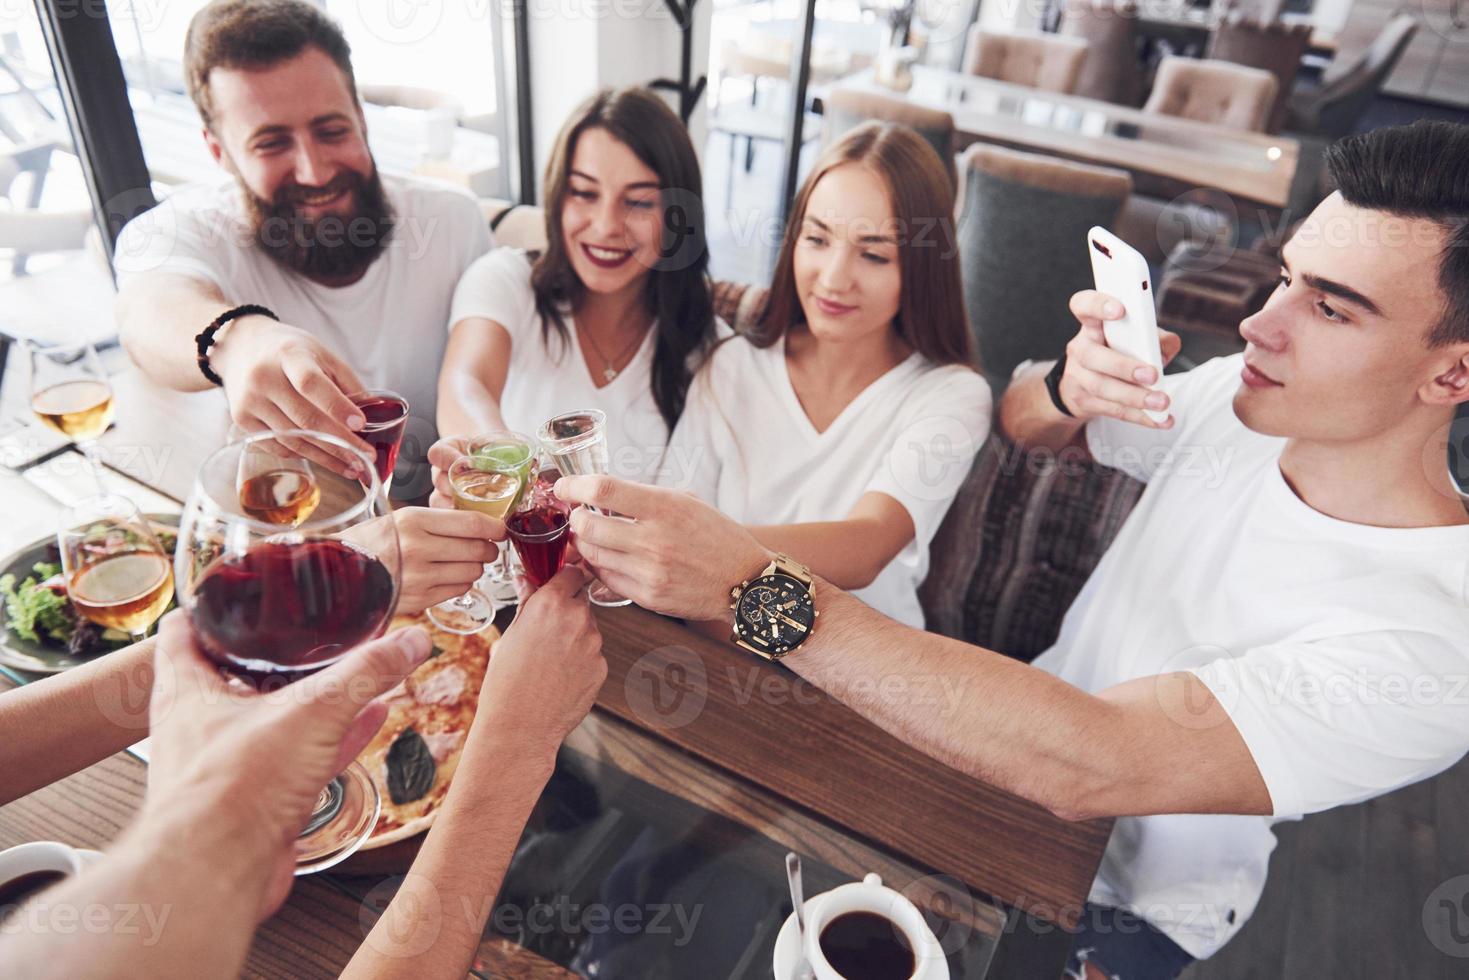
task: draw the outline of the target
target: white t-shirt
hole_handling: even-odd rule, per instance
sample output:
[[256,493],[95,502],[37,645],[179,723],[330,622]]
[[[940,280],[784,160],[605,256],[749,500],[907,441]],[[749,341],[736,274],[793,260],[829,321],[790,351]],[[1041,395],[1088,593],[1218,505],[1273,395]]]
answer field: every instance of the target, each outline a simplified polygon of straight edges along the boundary
[[900,503],[914,520],[915,536],[867,587],[852,593],[883,613],[917,629],[925,622],[916,591],[928,572],[928,546],[989,432],[993,397],[982,375],[960,365],[937,366],[915,353],[865,388],[823,432],[817,432],[798,399],[787,370],[784,338],[764,349],[736,336],[718,348],[706,368],[696,376],[658,481],[662,484],[690,490],[738,522],[757,526],[843,520],[866,492],[882,492]]
[[1243,359],[1239,354],[1163,380],[1178,423],[1166,432],[1099,418],[1086,426],[1092,455],[1148,483],[1141,500],[1065,617],[1057,643],[1034,664],[1092,693],[1135,678],[1188,670],[1207,684],[1239,730],[1270,792],[1274,816],[1166,815],[1118,819],[1092,891],[1092,902],[1129,909],[1146,918],[1196,958],[1210,956],[1238,931],[1253,912],[1263,889],[1277,821],[1373,797],[1433,775],[1455,763],[1469,748],[1469,597],[1466,593],[1469,525],[1394,530],[1343,522],[1313,510],[1290,489],[1277,464],[1286,440],[1252,433],[1231,410]]
[[367,387],[394,389],[409,401],[412,416],[405,433],[394,485],[395,496],[413,496],[431,489],[428,467],[420,465],[434,440],[437,382],[446,343],[445,327],[454,290],[462,273],[492,245],[489,230],[475,199],[463,189],[417,179],[383,176],[383,182],[397,225],[385,248],[359,281],[344,287],[323,286],[279,264],[254,241],[236,182],[181,188],[151,210],[129,222],[118,239],[115,262],[120,286],[135,276],[156,272],[181,274],[215,284],[230,304],[260,303],[275,312],[282,321],[309,331],[354,369]]
[[[531,260],[524,250],[502,247],[483,256],[468,269],[455,292],[449,321],[451,329],[469,316],[488,319],[503,326],[511,338],[511,354],[499,407],[507,428],[534,437],[543,423],[554,416],[579,409],[599,409],[607,415],[608,467],[613,475],[646,483],[653,477],[668,444],[668,430],[651,391],[651,374],[656,344],[657,325],[650,329],[630,361],[611,381],[598,388],[578,342],[576,322],[569,312],[562,314],[568,333],[565,342],[553,331],[546,340],[531,283]],[[716,320],[716,334],[725,335],[729,330]]]

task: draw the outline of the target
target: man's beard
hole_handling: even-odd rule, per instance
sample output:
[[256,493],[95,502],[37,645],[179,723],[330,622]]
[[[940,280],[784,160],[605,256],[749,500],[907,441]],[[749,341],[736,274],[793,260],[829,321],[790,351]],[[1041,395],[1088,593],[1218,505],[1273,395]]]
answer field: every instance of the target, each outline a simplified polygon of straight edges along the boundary
[[[384,249],[394,228],[394,217],[377,170],[367,179],[353,170],[344,170],[323,188],[304,188],[298,185],[281,186],[272,203],[260,198],[240,181],[256,243],[276,262],[313,280],[327,282],[357,279]],[[344,216],[329,213],[313,220],[298,214],[297,205],[307,193],[336,192],[349,187],[355,204],[353,212]]]

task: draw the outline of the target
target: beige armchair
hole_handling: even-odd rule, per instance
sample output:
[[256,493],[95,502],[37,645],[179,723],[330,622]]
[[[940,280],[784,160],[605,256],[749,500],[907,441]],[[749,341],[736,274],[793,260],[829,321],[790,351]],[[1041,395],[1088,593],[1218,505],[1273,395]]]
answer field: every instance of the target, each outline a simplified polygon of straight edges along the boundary
[[824,99],[823,147],[830,145],[840,135],[862,124],[873,120],[903,124],[913,129],[933,146],[949,172],[952,183],[957,187],[957,174],[955,166],[955,125],[952,115],[947,112],[916,105],[900,98],[891,98],[877,93],[837,88],[828,93]]
[[1060,32],[1063,36],[1080,38],[1087,42],[1088,49],[1074,90],[1076,94],[1124,105],[1137,106],[1142,100],[1144,81],[1139,52],[1138,9],[1133,0],[1069,0],[1065,6]]
[[1087,56],[1088,44],[1084,39],[1037,32],[1001,32],[983,29],[977,24],[969,29],[962,68],[966,73],[1059,93],[1068,94],[1075,91]]
[[1211,35],[1206,58],[1267,70],[1276,77],[1277,89],[1266,122],[1266,132],[1279,132],[1285,121],[1292,86],[1304,55],[1308,49],[1313,28],[1309,23],[1288,24],[1278,21],[1260,21],[1231,14],[1220,21]]
[[1168,56],[1159,65],[1152,93],[1142,109],[1146,112],[1189,119],[1242,130],[1264,131],[1279,86],[1275,78],[1269,71],[1217,61]]
[[493,198],[481,198],[479,202],[482,213],[494,236],[496,245],[519,248],[532,252],[543,252],[547,245],[544,208],[538,206],[522,205],[506,200]]
[[1362,55],[1328,71],[1320,89],[1292,98],[1289,104],[1286,128],[1334,139],[1350,134],[1396,65],[1417,30],[1418,22],[1413,14],[1401,13],[1388,23]]

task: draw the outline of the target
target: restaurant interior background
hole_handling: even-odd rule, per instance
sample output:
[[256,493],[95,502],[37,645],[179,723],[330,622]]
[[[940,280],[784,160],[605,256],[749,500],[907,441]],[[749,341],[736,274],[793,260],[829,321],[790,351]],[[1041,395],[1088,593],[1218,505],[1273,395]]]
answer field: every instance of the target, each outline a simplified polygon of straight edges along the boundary
[[[996,158],[970,150],[959,159],[960,235],[970,307],[1005,311],[1004,322],[1040,322],[1032,352],[980,335],[993,371],[1058,347],[1068,328],[1054,301],[1088,284],[1080,234],[1098,211],[1153,262],[1163,324],[1185,332],[1184,364],[1242,347],[1236,327],[1273,285],[1280,234],[1319,197],[1319,149],[1335,136],[1424,117],[1469,121],[1469,0],[1250,0],[1213,10],[1181,0],[1145,0],[1134,16],[1082,16],[1075,0],[610,0],[318,0],[347,30],[376,158],[383,171],[440,177],[470,188],[494,212],[540,200],[539,178],[559,123],[586,94],[601,86],[653,83],[685,117],[702,154],[713,276],[721,281],[766,282],[790,195],[827,135],[849,115],[884,111],[939,127],[929,137],[955,157],[976,141],[1046,155]],[[111,314],[110,242],[123,222],[184,183],[216,177],[181,79],[184,30],[199,4],[182,0],[0,0],[0,359],[0,433],[27,413],[11,339],[97,342],[110,366],[124,364]],[[1469,872],[1469,770],[1462,764],[1440,777],[1369,803],[1283,826],[1264,902],[1237,942],[1184,976],[1461,976],[1462,962],[1425,950],[1422,898],[1440,881]],[[1213,120],[1168,97],[1176,75],[1220,95],[1227,115]],[[1046,169],[1063,158],[1097,189],[1045,195]],[[1017,42],[1042,70],[1020,79],[993,46]],[[1006,204],[1038,193],[1049,220],[1026,219]],[[1242,40],[1231,31],[1254,18],[1277,25]],[[1025,269],[1042,269],[1047,296],[1023,286]],[[1055,258],[1064,240],[1075,240],[1074,261]],[[1201,64],[1222,74],[1187,75]]]

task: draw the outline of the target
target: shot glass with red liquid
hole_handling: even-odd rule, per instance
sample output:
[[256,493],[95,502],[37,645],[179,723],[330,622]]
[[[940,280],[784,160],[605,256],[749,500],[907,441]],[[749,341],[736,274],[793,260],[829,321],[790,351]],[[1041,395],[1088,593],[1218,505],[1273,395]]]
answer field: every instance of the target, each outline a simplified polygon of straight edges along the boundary
[[506,521],[507,532],[518,554],[526,579],[536,587],[544,586],[563,566],[570,537],[569,506],[557,497],[548,484],[538,481],[529,486],[520,507]]
[[373,389],[348,396],[363,412],[366,425],[356,434],[374,448],[374,468],[385,493],[389,492],[410,408],[406,399],[391,390]]

